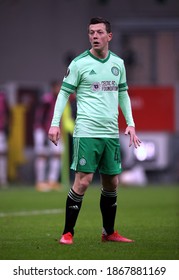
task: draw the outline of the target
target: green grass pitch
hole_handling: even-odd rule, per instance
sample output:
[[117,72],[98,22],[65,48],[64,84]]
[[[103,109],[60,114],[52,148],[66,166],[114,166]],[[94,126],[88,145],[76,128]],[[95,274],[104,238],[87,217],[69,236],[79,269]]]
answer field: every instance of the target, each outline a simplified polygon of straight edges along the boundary
[[63,229],[64,223],[64,215],[65,203],[68,189],[57,192],[41,193],[36,192],[33,187],[12,187],[6,190],[0,190],[0,260],[96,260],[177,260],[179,256],[179,186],[156,186],[138,187],[120,187],[118,191],[118,207],[115,228],[123,235],[136,241],[133,243],[123,243],[101,242],[101,217],[99,205],[100,193],[100,186],[90,186],[86,193],[76,226],[75,231],[74,244],[67,246],[58,244],[58,240]]

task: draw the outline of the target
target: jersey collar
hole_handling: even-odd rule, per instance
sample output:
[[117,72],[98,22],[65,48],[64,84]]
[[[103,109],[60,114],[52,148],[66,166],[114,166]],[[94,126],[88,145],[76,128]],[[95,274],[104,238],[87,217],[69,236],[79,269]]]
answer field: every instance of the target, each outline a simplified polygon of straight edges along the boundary
[[104,59],[100,59],[93,55],[90,51],[91,50],[87,50],[88,54],[93,58],[98,61],[102,63],[105,63],[107,60],[108,62],[108,60],[110,56],[110,51],[108,51],[108,54],[106,58]]

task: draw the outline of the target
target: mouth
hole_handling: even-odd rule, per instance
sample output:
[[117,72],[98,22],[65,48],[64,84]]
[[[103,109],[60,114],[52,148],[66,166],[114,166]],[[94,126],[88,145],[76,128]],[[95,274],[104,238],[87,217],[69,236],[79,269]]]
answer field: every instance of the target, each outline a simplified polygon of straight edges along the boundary
[[99,46],[99,42],[95,41],[93,43],[94,48],[95,47]]

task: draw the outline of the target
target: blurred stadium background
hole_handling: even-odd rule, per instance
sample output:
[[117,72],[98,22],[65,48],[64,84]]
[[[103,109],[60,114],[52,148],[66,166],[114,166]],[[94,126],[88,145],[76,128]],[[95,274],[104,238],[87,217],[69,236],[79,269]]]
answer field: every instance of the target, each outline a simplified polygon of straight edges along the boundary
[[[148,183],[179,183],[179,177],[179,0],[152,0],[148,1],[138,0],[40,0],[0,0],[0,89],[6,93],[14,117],[12,143],[9,151],[12,162],[9,162],[9,174],[11,182],[33,185],[34,180],[33,159],[34,161],[32,127],[35,106],[40,95],[47,90],[51,80],[57,79],[61,80],[71,59],[89,47],[87,32],[87,26],[90,18],[99,15],[107,18],[111,21],[113,29],[113,40],[111,44],[111,50],[115,52],[125,60],[130,94],[138,133],[143,143],[141,148],[136,151],[127,147],[128,142],[124,138],[123,134],[125,126],[123,118],[119,121],[124,164],[124,168],[128,170],[136,166],[144,170]],[[71,153],[71,137],[66,131],[66,148],[70,147],[64,158],[63,173],[63,183],[68,184],[71,176],[68,172]]]

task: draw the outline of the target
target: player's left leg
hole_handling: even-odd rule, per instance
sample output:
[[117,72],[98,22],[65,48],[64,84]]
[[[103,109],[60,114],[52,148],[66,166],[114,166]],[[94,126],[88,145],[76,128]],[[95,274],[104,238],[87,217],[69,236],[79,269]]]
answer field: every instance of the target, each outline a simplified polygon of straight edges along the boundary
[[102,237],[102,241],[124,242],[133,242],[133,240],[127,238],[122,236],[116,231],[114,231],[114,227],[117,208],[117,193],[118,179],[118,175],[110,176],[112,175],[103,175],[105,174],[101,175],[103,188],[102,187],[100,202],[100,207],[102,215],[103,225]]
[[119,175],[121,172],[121,165],[120,148],[119,139],[106,139],[106,146],[101,159],[99,167],[100,172],[101,176],[102,190],[101,189],[100,207],[102,216],[103,228],[102,237],[102,241],[128,242],[132,242],[132,240],[126,238],[119,235],[117,231],[114,231],[115,220],[117,209],[117,190],[119,182]]
[[103,233],[110,235],[111,234],[114,232],[114,226],[117,208],[117,195],[118,179],[118,175],[109,175],[101,174],[101,178],[102,186],[100,201],[100,207],[102,215],[103,229]]

